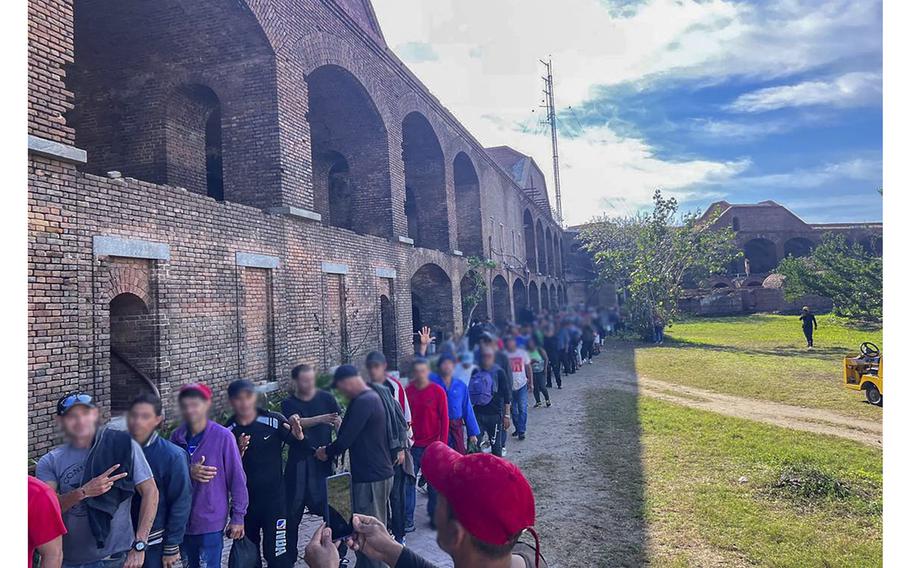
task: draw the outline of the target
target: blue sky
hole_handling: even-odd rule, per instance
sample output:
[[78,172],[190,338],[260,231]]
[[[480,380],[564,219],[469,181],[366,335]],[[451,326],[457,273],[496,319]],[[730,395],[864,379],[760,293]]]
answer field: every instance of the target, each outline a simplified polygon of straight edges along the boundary
[[541,57],[553,56],[560,122],[564,214],[568,223],[579,223],[600,212],[623,214],[645,207],[657,187],[678,197],[686,209],[702,208],[719,198],[734,202],[779,201],[810,222],[881,220],[882,138],[881,68],[881,3],[872,0],[751,2],[715,0],[562,0],[557,10],[549,0],[435,0],[374,0],[374,5],[389,45],[448,107],[486,145],[509,144],[531,155],[547,171],[550,164],[548,138],[539,120]]

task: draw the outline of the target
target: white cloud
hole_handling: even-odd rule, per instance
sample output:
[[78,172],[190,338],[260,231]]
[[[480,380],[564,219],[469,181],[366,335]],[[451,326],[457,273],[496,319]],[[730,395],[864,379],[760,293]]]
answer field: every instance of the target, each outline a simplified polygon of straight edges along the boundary
[[730,105],[731,110],[742,112],[761,112],[790,107],[829,105],[840,107],[860,106],[871,104],[880,103],[882,95],[882,77],[880,73],[868,72],[851,72],[827,81],[807,81],[795,84],[766,88],[742,95]]
[[832,183],[844,180],[873,183],[881,179],[882,169],[882,161],[878,159],[858,158],[839,162],[831,163],[815,168],[802,169],[783,173],[752,176],[742,176],[733,181],[739,189],[811,189],[818,188],[823,189]]
[[[516,127],[540,113],[542,65],[537,60],[552,55],[555,69],[557,106],[563,109],[589,99],[597,86],[624,84],[653,85],[665,80],[691,80],[710,85],[739,77],[775,79],[832,64],[846,58],[861,58],[881,53],[881,33],[869,33],[880,25],[880,4],[843,0],[810,3],[794,0],[749,4],[732,0],[651,0],[617,12],[597,0],[496,0],[373,0],[387,42],[393,49],[415,43],[430,44],[437,60],[409,62],[409,66],[431,90],[486,146],[509,144],[529,154],[547,171],[551,190],[549,138],[544,132],[532,136]],[[631,209],[645,204],[656,187],[683,189],[711,179],[723,179],[744,171],[746,161],[664,160],[642,140],[620,137],[606,126],[561,143],[564,212],[568,222],[582,222],[611,202]],[[716,137],[756,136],[755,128],[728,123],[710,125]]]

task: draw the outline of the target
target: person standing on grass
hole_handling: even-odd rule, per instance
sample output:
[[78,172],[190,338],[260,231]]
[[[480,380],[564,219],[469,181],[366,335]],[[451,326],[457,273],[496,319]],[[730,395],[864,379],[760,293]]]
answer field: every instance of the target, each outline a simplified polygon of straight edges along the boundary
[[[66,531],[63,537],[63,568],[139,568],[143,565],[150,532],[157,508],[158,492],[151,469],[140,446],[126,432],[98,426],[99,412],[92,396],[83,392],[75,392],[59,398],[56,409],[57,419],[67,442],[55,448],[41,458],[36,467],[36,477],[57,493]],[[142,498],[138,524],[134,525],[131,516],[131,500],[136,493]]]
[[[315,453],[317,460],[328,461],[348,451],[352,481],[353,508],[355,512],[375,516],[385,523],[388,518],[389,499],[394,479],[394,470],[386,427],[387,421],[386,411],[380,395],[368,386],[355,367],[351,365],[341,365],[335,370],[331,386],[339,391],[349,402],[336,439],[327,445],[318,448]],[[356,565],[362,567],[383,566],[358,553]]]
[[803,306],[800,317],[799,318],[802,324],[802,329],[807,342],[807,347],[810,348],[814,347],[813,335],[818,326],[816,318],[808,306]]
[[551,403],[548,390],[545,381],[546,370],[549,366],[549,361],[546,351],[540,347],[537,339],[532,337],[528,343],[528,354],[530,361],[532,376],[533,391],[535,399],[535,408],[541,408],[541,393],[544,396],[546,407],[550,407]]
[[288,548],[297,552],[299,527],[306,509],[312,515],[320,516],[324,514],[326,498],[325,491],[325,479],[335,473],[332,462],[315,459],[313,448],[328,445],[331,441],[333,429],[339,427],[341,422],[339,405],[332,393],[316,388],[316,370],[308,364],[294,366],[291,372],[294,393],[281,402],[281,413],[287,417],[296,417],[305,431],[309,444],[290,444],[285,472],[285,491],[289,509]]
[[[445,390],[430,380],[429,362],[422,358],[416,358],[412,364],[410,381],[406,391],[411,406],[414,441],[411,451],[414,462],[415,475],[419,474],[423,454],[427,446],[436,440],[447,444],[449,433],[448,403]],[[409,483],[407,489],[407,519],[409,527],[414,525],[414,514],[416,507],[416,484]],[[436,495],[434,489],[428,485],[427,490],[428,499],[427,512],[432,520],[435,507]]]
[[[186,452],[160,436],[157,431],[163,421],[161,400],[152,393],[144,393],[133,399],[127,413],[127,425],[129,433],[141,447],[153,473],[159,495],[156,515],[151,530],[145,556],[144,568],[173,568],[179,559],[180,551],[192,503],[191,483]],[[142,499],[134,496],[132,507],[133,523],[139,523]]]
[[305,437],[298,417],[294,416],[289,420],[281,414],[258,407],[256,387],[251,381],[240,379],[232,382],[228,387],[228,399],[234,414],[226,421],[225,426],[236,438],[246,476],[249,499],[249,507],[244,519],[244,534],[262,552],[270,568],[292,568],[297,558],[296,548],[289,546],[287,501],[285,497],[284,466],[284,446],[298,446],[311,449]]
[[41,568],[61,568],[63,559],[63,537],[67,532],[61,513],[59,501],[55,492],[49,486],[32,476],[28,476],[28,566],[31,568],[36,551],[39,555]]
[[431,374],[431,380],[445,390],[448,404],[448,416],[449,420],[448,441],[449,446],[463,454],[467,453],[465,442],[466,436],[469,443],[476,444],[480,430],[470,402],[467,385],[453,377],[456,366],[454,358],[446,354],[439,357],[437,364],[439,372]]
[[398,541],[403,543],[408,528],[406,512],[406,490],[407,480],[414,477],[414,465],[410,454],[411,430],[411,415],[409,402],[404,388],[401,383],[387,373],[387,360],[381,352],[373,351],[366,356],[366,365],[370,385],[381,397],[387,412],[387,433],[395,471],[389,500],[390,510],[390,528]]
[[192,505],[181,551],[184,568],[196,568],[220,565],[223,549],[223,536],[238,540],[244,538],[244,521],[249,501],[246,479],[237,442],[229,430],[209,418],[212,394],[209,387],[200,383],[191,383],[180,387],[178,401],[183,422],[172,434],[171,441],[186,451],[189,457],[192,486]]
[[511,414],[515,429],[512,436],[524,441],[526,435],[528,400],[528,392],[533,389],[533,377],[530,365],[530,358],[525,350],[517,347],[514,336],[507,336],[505,340],[505,354],[508,358],[512,374],[512,395]]
[[653,321],[654,337],[654,344],[662,344],[664,339],[665,322],[659,314],[655,314]]

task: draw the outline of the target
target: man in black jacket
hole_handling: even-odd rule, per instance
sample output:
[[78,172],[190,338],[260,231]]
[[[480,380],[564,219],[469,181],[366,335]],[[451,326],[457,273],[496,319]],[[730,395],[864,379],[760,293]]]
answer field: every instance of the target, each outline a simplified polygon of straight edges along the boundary
[[[153,394],[145,393],[132,400],[127,416],[127,424],[130,435],[142,446],[143,452],[152,470],[159,494],[157,511],[150,533],[143,568],[174,568],[180,557],[179,548],[182,543],[192,502],[191,484],[186,452],[169,441],[159,436],[157,430],[163,420],[161,400]],[[132,512],[134,524],[138,524],[142,500],[138,496],[133,499]]]
[[[316,457],[324,462],[349,450],[354,511],[379,518],[383,523],[387,522],[389,498],[393,483],[394,472],[387,431],[386,412],[382,400],[377,392],[369,388],[355,367],[343,364],[335,372],[331,388],[336,388],[350,401],[335,441],[316,450]],[[357,567],[384,566],[358,553]]]

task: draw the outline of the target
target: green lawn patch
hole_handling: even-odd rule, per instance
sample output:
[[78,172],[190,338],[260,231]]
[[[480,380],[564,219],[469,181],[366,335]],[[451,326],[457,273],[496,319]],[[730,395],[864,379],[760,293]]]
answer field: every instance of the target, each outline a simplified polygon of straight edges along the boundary
[[[647,537],[641,541],[650,562],[656,566],[703,566],[708,565],[794,567],[873,567],[882,565],[881,537],[882,451],[853,442],[715,414],[617,390],[604,389],[587,399],[586,412],[595,456],[593,465],[612,483],[629,483],[629,500],[604,506],[621,508],[634,517],[643,514]],[[605,565],[624,565],[621,561],[636,557],[636,550],[610,550],[612,538],[593,555]],[[644,480],[644,492],[637,487]]]
[[815,339],[816,349],[806,350],[799,322],[794,316],[753,315],[740,317],[691,319],[667,328],[667,341],[662,346],[616,341],[607,349],[617,352],[635,348],[635,368],[641,376],[697,387],[717,392],[808,407],[834,410],[847,415],[871,419],[881,419],[881,409],[865,403],[862,393],[847,390],[842,387],[842,358],[856,354],[862,341],[871,341],[882,347],[882,332],[880,328],[859,328],[831,315],[818,316],[819,326]]

